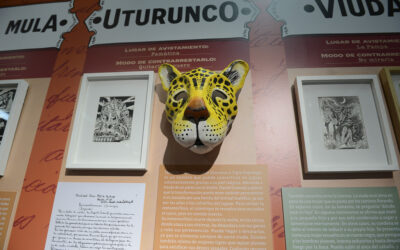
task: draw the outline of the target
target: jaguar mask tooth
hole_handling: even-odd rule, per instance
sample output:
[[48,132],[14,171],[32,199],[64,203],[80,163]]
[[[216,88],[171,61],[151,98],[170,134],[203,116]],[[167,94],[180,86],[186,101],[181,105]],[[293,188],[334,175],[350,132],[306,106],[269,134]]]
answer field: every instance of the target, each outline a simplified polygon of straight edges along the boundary
[[159,74],[163,88],[168,94],[165,111],[167,118],[172,124],[172,132],[175,139],[182,146],[189,149],[195,153],[202,154],[209,152],[223,141],[227,134],[238,112],[237,99],[240,90],[243,86],[249,68],[247,63],[241,60],[236,60],[229,64],[223,71],[219,73],[202,68],[197,68],[183,74],[173,66],[169,64],[164,64],[159,67]]

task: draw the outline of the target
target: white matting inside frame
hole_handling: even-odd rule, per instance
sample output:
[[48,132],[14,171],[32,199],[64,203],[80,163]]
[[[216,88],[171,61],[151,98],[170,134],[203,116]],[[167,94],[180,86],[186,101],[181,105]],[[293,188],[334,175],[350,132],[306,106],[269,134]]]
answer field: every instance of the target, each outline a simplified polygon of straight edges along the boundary
[[325,172],[372,171],[388,171],[398,169],[396,157],[387,115],[382,98],[382,95],[377,77],[373,75],[360,75],[358,76],[328,76],[298,77],[297,82],[299,91],[300,105],[302,115],[303,131],[308,172]]
[[70,169],[108,169],[112,170],[123,169],[129,170],[136,169],[146,169],[146,164],[150,121],[152,108],[153,86],[153,72],[119,72],[117,73],[85,74],[82,81],[70,144],[66,167]]

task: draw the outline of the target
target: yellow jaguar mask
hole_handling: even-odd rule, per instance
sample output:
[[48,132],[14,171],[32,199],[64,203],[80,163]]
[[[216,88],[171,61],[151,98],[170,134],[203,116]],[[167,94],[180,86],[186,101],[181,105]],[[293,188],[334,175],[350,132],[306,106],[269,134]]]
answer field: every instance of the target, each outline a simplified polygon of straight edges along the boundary
[[201,154],[207,153],[222,142],[226,136],[238,112],[237,101],[237,95],[239,90],[243,87],[249,68],[247,63],[240,60],[236,60],[231,63],[220,73],[214,72],[206,69],[200,68],[184,73],[179,72],[174,66],[167,64],[160,65],[159,73],[164,90],[168,92],[165,110],[168,121],[172,123],[172,132],[175,139],[182,146],[196,153]]

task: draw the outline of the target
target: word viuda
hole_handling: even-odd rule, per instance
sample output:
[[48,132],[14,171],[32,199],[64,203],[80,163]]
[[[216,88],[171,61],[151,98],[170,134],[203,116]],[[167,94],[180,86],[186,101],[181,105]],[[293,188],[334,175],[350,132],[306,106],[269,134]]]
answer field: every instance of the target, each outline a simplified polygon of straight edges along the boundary
[[99,16],[93,18],[93,23],[97,24],[101,23],[105,29],[111,29],[116,27],[119,25],[128,26],[135,25],[139,26],[148,25],[156,25],[170,23],[168,24],[203,22],[213,22],[219,19],[225,22],[233,22],[239,17],[239,13],[245,15],[249,15],[251,12],[250,8],[245,8],[239,9],[239,6],[235,2],[227,1],[222,3],[218,6],[213,4],[201,6],[172,7],[168,8],[141,9],[131,10],[125,10],[118,8],[114,10],[110,9],[106,9],[103,18]]
[[[340,8],[336,11],[340,11],[341,16],[345,17],[349,15],[360,17],[365,16],[387,16],[392,17],[396,14],[400,14],[400,0],[336,0],[329,0],[325,1],[321,0],[315,0],[315,2],[325,18],[332,18],[337,8]],[[305,12],[313,12],[315,8],[310,3],[305,6]],[[385,1],[388,4],[385,8]]]

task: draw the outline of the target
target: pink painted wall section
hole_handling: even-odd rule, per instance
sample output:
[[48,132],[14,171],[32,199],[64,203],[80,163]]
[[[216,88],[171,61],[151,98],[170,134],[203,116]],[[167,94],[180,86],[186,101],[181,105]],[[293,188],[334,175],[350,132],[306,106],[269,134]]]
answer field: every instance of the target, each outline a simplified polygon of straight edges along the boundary
[[285,249],[285,244],[281,195],[281,187],[286,186],[300,186],[300,161],[293,106],[290,84],[288,81],[284,44],[281,38],[280,25],[265,10],[271,1],[255,1],[261,11],[255,22],[249,25],[251,27],[250,38],[250,61],[253,83],[254,111],[255,118],[254,120],[257,155],[257,163],[262,164],[266,164],[268,167],[272,213],[271,217],[274,242],[274,249]]

